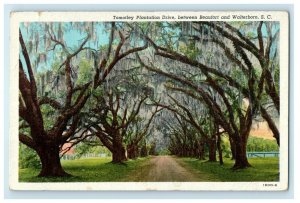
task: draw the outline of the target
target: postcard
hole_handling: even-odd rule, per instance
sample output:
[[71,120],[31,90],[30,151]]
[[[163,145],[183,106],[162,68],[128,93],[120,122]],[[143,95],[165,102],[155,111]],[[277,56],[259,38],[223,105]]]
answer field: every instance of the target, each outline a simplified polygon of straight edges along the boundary
[[163,12],[12,12],[10,18],[10,87],[9,110],[10,114],[9,179],[11,190],[113,190],[123,191],[134,190],[243,191],[280,191],[288,189],[288,128],[289,20],[288,11],[237,11],[181,12],[167,11]]

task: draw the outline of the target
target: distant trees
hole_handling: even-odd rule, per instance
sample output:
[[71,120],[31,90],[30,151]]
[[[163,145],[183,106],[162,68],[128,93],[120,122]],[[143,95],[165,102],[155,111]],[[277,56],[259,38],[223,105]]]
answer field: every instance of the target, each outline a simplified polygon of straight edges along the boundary
[[270,140],[262,138],[254,137],[250,137],[247,144],[247,151],[252,152],[278,152],[279,150],[279,146],[272,140]]
[[40,161],[38,156],[34,150],[21,143],[20,142],[19,149],[19,168],[41,168],[41,166]]
[[154,142],[152,143],[151,143],[149,151],[149,155],[154,155],[154,156],[158,155],[156,147],[156,143]]
[[109,150],[101,143],[99,139],[93,139],[97,137],[91,137],[83,141],[76,145],[75,149],[74,147],[74,152],[73,157],[75,158],[79,158],[86,155],[91,156],[89,155],[96,156],[102,155],[105,156],[111,156],[111,154]]
[[142,145],[140,151],[140,155],[141,157],[145,157],[148,156],[148,151],[146,143],[142,143]]
[[169,151],[173,154],[178,156],[182,156],[186,157],[187,156],[200,158],[198,159],[203,160],[205,159],[205,151],[204,147],[205,143],[204,138],[200,136],[195,128],[184,119],[181,120],[176,114],[174,115],[175,119],[181,124],[176,128],[175,126],[169,124],[167,125],[170,129],[169,128],[168,135],[170,140]]

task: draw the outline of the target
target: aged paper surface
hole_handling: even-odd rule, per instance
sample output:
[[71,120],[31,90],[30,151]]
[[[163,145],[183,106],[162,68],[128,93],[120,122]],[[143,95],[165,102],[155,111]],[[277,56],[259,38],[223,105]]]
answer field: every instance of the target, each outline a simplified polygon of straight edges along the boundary
[[[197,12],[177,12],[168,11],[164,12],[17,12],[11,13],[10,53],[10,121],[9,172],[9,176],[10,188],[14,190],[199,190],[208,191],[212,190],[223,191],[235,190],[236,191],[273,191],[286,190],[288,187],[288,103],[289,97],[288,93],[289,89],[288,84],[289,62],[289,20],[288,13],[283,11],[266,12],[262,11],[251,11]],[[277,22],[279,26],[279,38],[278,51],[279,58],[280,82],[279,86],[280,110],[279,119],[280,127],[279,168],[279,181],[269,181],[243,182],[236,181],[232,182],[228,181],[180,182],[19,182],[19,101],[20,89],[18,92],[19,82],[19,55],[20,51],[19,34],[20,23],[66,22],[126,22],[130,23],[137,22],[204,22],[209,22]]]

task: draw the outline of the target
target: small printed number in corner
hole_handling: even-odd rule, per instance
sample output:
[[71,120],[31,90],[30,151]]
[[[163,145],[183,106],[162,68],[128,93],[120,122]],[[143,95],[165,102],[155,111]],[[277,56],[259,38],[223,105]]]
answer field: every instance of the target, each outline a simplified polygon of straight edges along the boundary
[[263,186],[266,187],[277,187],[277,184],[275,183],[264,183]]

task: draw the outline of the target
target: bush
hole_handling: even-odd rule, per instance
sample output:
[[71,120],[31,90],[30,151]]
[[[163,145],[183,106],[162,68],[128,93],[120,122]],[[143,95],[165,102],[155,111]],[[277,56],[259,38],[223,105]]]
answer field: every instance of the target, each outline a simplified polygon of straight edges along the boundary
[[221,145],[223,154],[225,158],[231,158],[232,156],[230,145],[230,143],[228,137],[228,136],[224,137],[222,139]]
[[252,137],[250,136],[247,143],[247,151],[252,152],[269,152],[273,151],[278,152],[279,150],[279,148],[275,140],[269,140],[261,138],[256,137]]
[[171,154],[169,150],[167,149],[162,149],[158,151],[158,155],[170,155]]
[[156,148],[156,143],[152,143],[149,151],[149,155],[153,155],[156,156],[157,155]]
[[41,163],[39,158],[36,152],[32,149],[23,144],[19,144],[19,167],[23,169],[26,168],[33,168],[37,169],[41,168]]
[[[279,150],[279,148],[275,140],[270,140],[262,138],[257,137],[249,136],[247,144],[247,152],[278,152]],[[232,156],[231,153],[230,144],[229,140],[227,136],[223,136],[222,139],[222,149],[224,157],[229,158]]]
[[95,140],[97,141],[93,142],[93,145],[90,145],[89,141],[84,141],[78,144],[74,147],[74,151],[75,151],[76,158],[79,158],[87,154],[98,154],[96,155],[102,154],[106,154],[108,156],[112,156],[111,152],[105,147],[101,146],[101,144],[99,140]]

